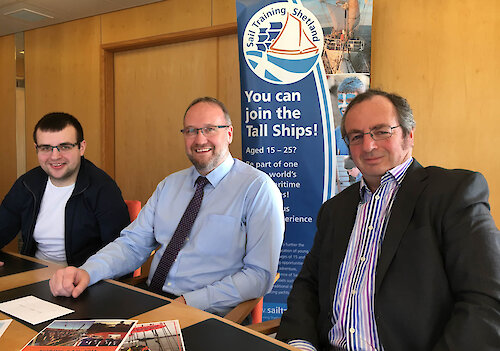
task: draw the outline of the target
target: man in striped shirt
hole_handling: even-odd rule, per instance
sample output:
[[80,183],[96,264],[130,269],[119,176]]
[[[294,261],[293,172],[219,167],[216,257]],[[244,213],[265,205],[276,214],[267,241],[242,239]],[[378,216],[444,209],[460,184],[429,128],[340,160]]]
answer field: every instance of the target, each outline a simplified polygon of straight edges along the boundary
[[293,286],[277,337],[303,350],[498,350],[500,346],[500,234],[489,212],[487,183],[481,174],[463,170],[448,170],[436,167],[423,167],[412,158],[415,124],[410,106],[404,98],[378,90],[370,90],[354,98],[343,116],[341,128],[352,158],[364,178],[324,204],[319,212],[314,243]]

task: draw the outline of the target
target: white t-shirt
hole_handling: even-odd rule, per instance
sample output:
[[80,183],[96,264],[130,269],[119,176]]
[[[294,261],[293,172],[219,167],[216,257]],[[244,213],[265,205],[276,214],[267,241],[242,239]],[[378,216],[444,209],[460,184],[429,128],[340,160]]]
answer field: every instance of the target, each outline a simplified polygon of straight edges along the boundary
[[41,203],[40,209],[34,231],[33,236],[37,244],[37,251],[34,257],[59,263],[66,264],[65,241],[65,210],[66,204],[73,191],[75,184],[63,187],[58,187],[52,184],[49,177]]

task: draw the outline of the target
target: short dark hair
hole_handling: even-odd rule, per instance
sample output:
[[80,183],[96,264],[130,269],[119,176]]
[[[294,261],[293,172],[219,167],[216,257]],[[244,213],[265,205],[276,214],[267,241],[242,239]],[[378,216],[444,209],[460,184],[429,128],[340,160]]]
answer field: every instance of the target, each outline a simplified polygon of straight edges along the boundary
[[75,117],[70,114],[62,112],[52,112],[45,115],[39,120],[35,126],[33,133],[33,139],[36,145],[37,141],[36,138],[36,134],[37,130],[53,132],[57,132],[62,130],[69,125],[74,127],[76,131],[77,142],[78,144],[84,140],[83,129],[79,121]]
[[414,119],[412,110],[407,100],[399,95],[376,89],[370,89],[365,92],[358,95],[349,103],[342,118],[341,125],[341,133],[343,138],[345,138],[347,133],[345,127],[345,121],[349,111],[354,106],[375,96],[381,96],[387,98],[392,103],[396,110],[399,124],[401,127],[405,137],[412,131],[416,124]]
[[184,119],[189,109],[193,106],[197,104],[202,102],[215,104],[216,105],[220,107],[224,114],[225,119],[227,124],[230,125],[232,124],[230,116],[228,111],[224,104],[220,101],[215,98],[207,96],[203,97],[200,97],[192,101],[189,105],[185,111],[184,115]]

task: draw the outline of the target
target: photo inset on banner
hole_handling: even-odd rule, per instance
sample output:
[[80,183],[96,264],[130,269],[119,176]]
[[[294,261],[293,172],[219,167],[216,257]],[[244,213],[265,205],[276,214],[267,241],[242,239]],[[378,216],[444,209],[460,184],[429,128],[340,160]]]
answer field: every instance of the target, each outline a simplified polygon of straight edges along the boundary
[[[336,193],[340,192],[352,183],[349,177],[348,170],[345,166],[345,160],[349,153],[348,147],[342,137],[340,129],[341,119],[348,105],[353,98],[359,94],[367,90],[369,86],[369,75],[361,73],[342,73],[342,74],[327,75],[329,86],[335,130],[336,160],[337,179],[336,184]],[[359,180],[361,176],[355,177]]]
[[[372,5],[372,0],[303,0],[303,5],[316,15],[322,26],[324,37],[324,49],[322,55],[322,59],[329,86],[335,130],[336,158],[336,184],[335,195],[352,183],[352,177],[349,176],[348,171],[344,166],[344,160],[349,153],[348,148],[341,136],[340,127],[341,118],[349,102],[357,95],[367,90],[370,85]],[[359,180],[362,176],[358,175],[354,178]]]

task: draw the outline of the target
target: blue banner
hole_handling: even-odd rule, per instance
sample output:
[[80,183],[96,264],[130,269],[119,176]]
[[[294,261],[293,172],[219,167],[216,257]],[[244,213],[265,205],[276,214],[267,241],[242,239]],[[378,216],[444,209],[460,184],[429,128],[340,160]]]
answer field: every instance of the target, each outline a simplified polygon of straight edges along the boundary
[[241,101],[243,156],[244,161],[265,172],[276,182],[283,196],[286,226],[285,239],[281,253],[279,271],[280,276],[271,293],[264,298],[263,320],[279,317],[286,308],[286,299],[296,276],[300,270],[304,258],[311,247],[315,232],[316,217],[321,204],[336,193],[336,160],[335,127],[333,121],[331,99],[322,59],[324,40],[322,27],[316,17],[298,1],[273,1],[237,0],[237,9],[241,88]]

